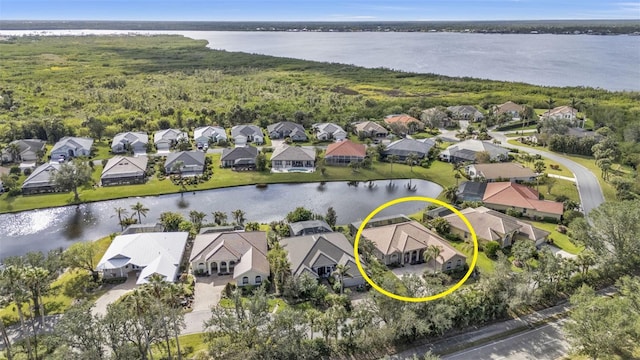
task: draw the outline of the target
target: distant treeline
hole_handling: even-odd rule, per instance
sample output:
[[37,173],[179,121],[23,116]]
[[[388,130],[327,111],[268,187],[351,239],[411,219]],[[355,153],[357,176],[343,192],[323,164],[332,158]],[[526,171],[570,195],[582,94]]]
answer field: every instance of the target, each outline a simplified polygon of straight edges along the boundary
[[325,31],[348,32],[373,31],[410,32],[428,32],[433,31],[487,33],[531,33],[572,34],[582,33],[598,35],[629,34],[640,34],[640,20],[546,20],[524,21],[442,21],[376,22],[220,22],[198,21],[41,21],[3,20],[0,24],[0,30],[57,30],[80,29],[119,30],[163,30],[206,31]]

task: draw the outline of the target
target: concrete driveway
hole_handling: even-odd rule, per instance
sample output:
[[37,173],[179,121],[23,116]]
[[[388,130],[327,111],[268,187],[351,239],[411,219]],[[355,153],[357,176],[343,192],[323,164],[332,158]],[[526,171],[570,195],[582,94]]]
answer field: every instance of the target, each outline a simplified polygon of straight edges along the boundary
[[193,311],[208,311],[212,306],[217,305],[221,298],[222,292],[227,283],[233,280],[231,275],[224,276],[218,276],[196,277],[196,281],[194,293]]
[[117,300],[125,294],[133,290],[136,286],[136,276],[131,275],[125,283],[117,285],[96,300],[94,307],[92,309],[93,314],[95,315],[99,314],[104,316],[107,312],[107,305],[111,304]]
[[428,267],[426,263],[411,265],[406,265],[402,267],[392,269],[392,271],[399,279],[406,275],[413,274],[421,278],[425,270],[433,271],[433,267]]

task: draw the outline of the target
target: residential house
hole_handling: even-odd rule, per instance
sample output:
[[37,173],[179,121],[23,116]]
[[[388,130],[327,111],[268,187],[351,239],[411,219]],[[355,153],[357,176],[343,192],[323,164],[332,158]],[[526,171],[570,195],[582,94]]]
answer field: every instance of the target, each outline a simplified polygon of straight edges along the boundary
[[361,122],[355,123],[353,128],[356,135],[359,135],[361,132],[365,137],[376,138],[383,138],[388,136],[388,132],[386,128],[376,122],[368,121]]
[[129,184],[138,184],[145,183],[147,179],[146,175],[148,159],[146,156],[132,157],[116,156],[108,160],[102,172],[101,179],[102,186]]
[[261,128],[255,125],[237,125],[232,127],[231,131],[231,135],[234,140],[235,146],[243,146],[248,143],[253,143],[259,145],[264,143],[264,135]]
[[191,266],[194,272],[210,275],[218,275],[231,274],[237,286],[259,285],[270,276],[269,263],[267,259],[267,242],[266,233],[260,231],[248,232],[240,231],[238,232],[217,232],[197,235],[194,242],[190,258]]
[[384,118],[384,122],[390,126],[394,125],[399,125],[403,127],[409,133],[411,133],[418,129],[424,129],[424,123],[417,119],[406,114],[392,114],[394,115],[389,115]]
[[508,158],[508,154],[509,150],[489,142],[474,139],[470,139],[452,145],[448,147],[440,153],[439,157],[442,161],[451,162],[476,162],[478,153],[483,152],[489,153],[490,159],[492,161],[506,161]]
[[515,103],[511,101],[498,105],[494,106],[493,111],[495,115],[499,116],[503,114],[508,114],[511,118],[515,120],[520,118],[520,113],[524,112],[524,106]]
[[[519,219],[482,206],[477,208],[467,208],[460,211],[470,223],[480,242],[494,241],[498,242],[503,248],[510,246],[516,241],[523,240],[533,241],[536,246],[541,246],[545,241],[550,232],[536,228],[528,222],[519,220]],[[450,232],[459,236],[464,239],[471,239],[470,231],[467,226],[459,216],[455,214],[451,214],[443,217],[450,225]]]
[[484,116],[478,109],[471,105],[461,105],[457,106],[450,106],[446,109],[451,112],[453,119],[458,120],[464,120],[476,122],[482,121],[484,118]]
[[487,183],[485,182],[466,181],[460,184],[457,191],[457,199],[460,201],[483,201],[484,194],[486,189]]
[[176,145],[178,141],[188,141],[188,135],[187,133],[177,129],[166,129],[155,132],[154,137],[154,144],[158,152],[167,152]]
[[331,276],[337,276],[334,273],[338,265],[348,266],[347,275],[343,277],[344,286],[347,287],[359,286],[364,284],[364,280],[357,267],[354,256],[354,248],[342,233],[336,232],[318,234],[295,237],[284,238],[280,240],[283,248],[287,251],[287,255],[290,265],[292,275],[297,277],[306,273],[318,279],[327,278]]
[[[365,229],[368,228],[388,225],[402,223],[411,221],[411,219],[404,215],[398,215],[394,215],[381,217],[377,217],[369,220],[365,225]],[[351,235],[354,236],[356,235],[358,230],[362,224],[362,221],[357,221],[349,224],[349,230]]]
[[216,126],[206,126],[194,129],[194,140],[198,148],[200,149],[211,144],[216,144],[221,141],[227,141],[227,135],[225,131],[222,127]]
[[26,195],[48,192],[56,192],[61,190],[53,183],[53,175],[58,169],[59,171],[61,165],[58,163],[53,162],[49,163],[46,163],[39,166],[35,169],[32,172],[27,178],[22,185],[22,193]]
[[70,137],[62,137],[53,147],[50,154],[51,160],[55,161],[71,159],[75,157],[86,156],[90,156],[94,140],[90,138]]
[[160,275],[165,281],[174,282],[179,279],[180,267],[188,236],[188,232],[144,232],[125,235],[116,236],[95,269],[101,271],[104,278],[121,277],[128,277],[132,274],[137,277],[136,285],[147,283],[150,277],[155,274]]
[[396,155],[400,161],[405,161],[410,154],[415,154],[420,159],[427,158],[431,149],[435,146],[435,141],[432,139],[424,139],[418,140],[405,138],[393,142],[386,146],[386,148],[383,153],[386,158],[392,155]]
[[343,140],[343,141],[331,143],[327,147],[324,159],[327,165],[348,165],[353,162],[363,162],[366,156],[366,146],[363,144],[355,143],[349,140]]
[[258,154],[258,148],[251,146],[241,146],[243,147],[227,148],[223,149],[223,152],[221,158],[221,166],[226,168],[230,167],[236,170],[241,169],[254,170],[256,166],[256,161]]
[[319,220],[310,220],[306,221],[301,221],[289,224],[290,232],[290,236],[301,236],[332,232],[333,230],[325,221]]
[[[182,152],[170,153],[167,157],[164,167],[167,174],[180,174],[183,176],[193,176],[202,175],[205,168],[205,153],[198,151],[180,151]],[[176,164],[181,163],[183,164],[178,169]]]
[[367,228],[362,231],[362,238],[371,241],[375,246],[374,255],[386,265],[400,265],[420,263],[424,262],[424,253],[431,245],[440,248],[440,256],[430,261],[428,265],[443,271],[464,267],[467,258],[436,233],[415,221],[411,220],[412,221],[395,224]]
[[534,181],[537,175],[534,171],[529,168],[517,163],[507,162],[503,163],[473,164],[466,166],[466,172],[472,180],[492,182],[497,181],[504,181],[525,182]]
[[273,152],[271,157],[272,171],[275,172],[290,172],[294,171],[303,172],[313,172],[315,169],[315,164],[316,154],[314,149],[305,148],[296,146],[289,146],[285,144],[276,148]]
[[564,119],[573,122],[576,120],[576,115],[578,110],[570,106],[559,106],[545,112],[539,117],[542,119],[554,119],[552,120]]
[[339,141],[343,140],[347,137],[347,133],[343,128],[338,125],[331,123],[320,123],[318,124],[314,124],[312,127],[316,137],[319,140],[334,140]]
[[293,141],[307,141],[308,139],[304,128],[301,124],[285,121],[273,124],[267,126],[267,131],[271,139],[283,139],[289,137]]
[[[35,164],[38,159],[44,155],[46,142],[39,139],[22,139],[13,141],[10,143],[2,150],[1,157],[2,162],[29,163]],[[15,153],[10,149],[15,148]]]
[[443,217],[450,214],[454,214],[453,213],[450,209],[443,206],[440,206],[426,211],[423,215],[423,221],[431,220],[434,219],[438,217]]
[[127,132],[123,133],[120,133],[114,136],[111,147],[113,153],[115,154],[128,152],[130,150],[134,154],[145,154],[147,151],[148,139],[148,135],[143,132]]
[[[597,141],[601,140],[602,136],[598,134],[594,131],[588,130],[581,128],[575,127],[571,127],[566,134],[562,134],[562,136],[567,136],[571,137],[580,138],[593,137]],[[537,144],[541,140],[540,137],[545,135],[548,139],[548,134],[541,134],[535,133],[528,136],[523,137],[524,140],[532,142]]]
[[563,203],[545,200],[539,200],[539,195],[537,191],[526,186],[520,184],[509,182],[495,182],[487,184],[482,201],[486,207],[496,210],[503,211],[510,209],[520,212],[525,216],[532,218],[553,218],[559,221],[563,214]]
[[457,122],[452,119],[441,107],[434,107],[423,110],[420,117],[422,121],[432,127],[437,128],[446,128],[453,127]]

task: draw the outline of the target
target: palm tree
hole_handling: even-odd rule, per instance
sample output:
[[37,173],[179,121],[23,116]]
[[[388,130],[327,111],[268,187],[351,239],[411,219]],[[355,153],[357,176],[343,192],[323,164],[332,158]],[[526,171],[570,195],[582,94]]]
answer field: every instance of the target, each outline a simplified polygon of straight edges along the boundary
[[130,206],[134,213],[137,213],[138,219],[138,223],[141,224],[141,216],[147,217],[146,216],[147,212],[151,209],[145,207],[142,203],[138,202],[135,204]]
[[20,156],[19,158],[20,152],[20,148],[18,144],[13,142],[6,146],[5,150],[11,157],[11,161],[17,163],[20,161]]
[[555,100],[553,98],[549,97],[549,99],[544,102],[548,105],[547,119],[548,119],[551,113],[551,111],[555,104]]
[[31,337],[26,326],[24,314],[22,310],[22,306],[24,303],[29,301],[29,295],[24,282],[24,268],[10,265],[0,271],[0,289],[2,293],[6,294],[8,301],[15,303],[15,307],[18,313],[21,331],[26,340],[27,352],[28,358],[31,359],[32,355]]
[[416,164],[419,159],[419,158],[417,154],[412,152],[413,153],[408,154],[407,159],[406,158],[407,163],[410,167],[411,172],[413,172],[413,166],[416,165]]
[[572,109],[572,118],[575,119],[576,117],[575,110],[579,110],[577,109],[582,103],[582,101],[573,97],[572,96],[570,103],[570,105]]
[[456,203],[457,197],[458,187],[456,186],[449,186],[444,189],[444,190],[443,194],[447,200],[448,200],[452,203]]
[[455,180],[456,178],[456,187],[457,187],[459,183],[459,178],[460,180],[461,176],[459,172],[456,172],[454,175]]
[[394,176],[393,175],[393,163],[398,161],[399,159],[398,155],[393,154],[388,157],[388,159],[390,163],[390,177]]
[[189,214],[190,220],[194,226],[196,230],[196,232],[199,232],[202,226],[203,222],[207,215],[203,212],[192,210]]
[[219,211],[214,211],[216,212],[212,212],[212,213],[214,220],[215,223],[220,226],[221,225],[225,224],[227,219],[227,215],[225,212]]
[[344,292],[344,277],[353,277],[347,272],[350,270],[350,266],[341,264],[338,264],[332,274],[334,276],[338,276],[340,283],[340,294],[342,295]]
[[123,215],[124,217],[128,216],[127,211],[125,208],[119,207],[114,208],[114,209],[118,217],[119,223],[121,227],[121,231],[125,230],[124,229]]
[[239,209],[232,211],[232,215],[237,225],[243,226],[245,219],[246,221],[245,217],[246,213],[243,211]]
[[172,165],[171,169],[171,173],[177,173],[178,175],[180,184],[182,188],[182,190],[186,190],[186,187],[183,181],[182,174],[182,170],[184,166],[184,162],[179,160]]
[[437,258],[442,258],[441,253],[443,250],[440,246],[434,245],[429,245],[423,254],[424,261],[428,263],[429,261],[434,260],[434,275],[437,271],[437,263],[435,260],[439,259]]

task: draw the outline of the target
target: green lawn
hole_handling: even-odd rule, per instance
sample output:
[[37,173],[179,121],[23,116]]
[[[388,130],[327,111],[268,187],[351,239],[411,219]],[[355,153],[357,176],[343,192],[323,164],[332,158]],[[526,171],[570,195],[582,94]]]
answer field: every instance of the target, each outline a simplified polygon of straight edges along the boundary
[[571,243],[567,235],[559,233],[556,229],[558,225],[556,224],[530,221],[536,227],[550,232],[549,237],[553,239],[555,246],[564,250],[572,254],[577,254],[583,250],[583,247],[579,247]]
[[[488,258],[484,252],[479,252],[477,261],[476,266],[482,272],[486,272],[490,273],[494,271],[494,265],[492,260]],[[467,264],[471,264],[472,257],[473,253],[473,248],[469,249],[467,245],[463,242],[448,242],[453,246],[459,251],[467,256]]]
[[[203,337],[204,333],[197,333],[195,334],[184,335],[179,337],[180,345],[182,351],[186,358],[191,359],[197,353],[202,351],[206,351],[207,345]],[[159,343],[153,350],[154,358],[167,358],[166,350],[164,343]],[[173,356],[176,356],[177,348],[175,342],[176,341],[172,341],[170,346]]]
[[115,155],[111,153],[111,147],[109,143],[103,141],[97,142],[99,141],[95,141],[93,145],[95,151],[93,159],[96,160],[109,159]]
[[[415,165],[412,170],[406,164],[394,164],[391,172],[391,164],[375,162],[371,170],[362,169],[355,173],[348,167],[326,167],[326,172],[324,176],[318,171],[310,174],[300,173],[273,174],[268,172],[235,172],[230,169],[219,169],[220,154],[212,154],[214,174],[208,182],[193,186],[188,186],[187,191],[193,191],[245,185],[279,183],[289,183],[356,180],[363,181],[393,178],[413,178],[429,180],[444,186],[455,185],[451,164],[436,161],[427,169]],[[89,186],[79,190],[81,201],[88,202],[136,196],[147,196],[181,192],[180,187],[173,184],[169,179],[159,180],[154,176],[145,184],[93,188]],[[57,193],[36,195],[10,197],[6,194],[0,195],[0,213],[21,211],[39,208],[69,205],[73,203],[73,193]],[[97,165],[94,170],[93,176],[95,181],[99,176],[102,167]]]

